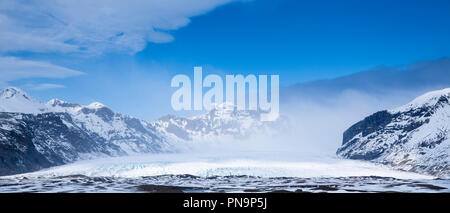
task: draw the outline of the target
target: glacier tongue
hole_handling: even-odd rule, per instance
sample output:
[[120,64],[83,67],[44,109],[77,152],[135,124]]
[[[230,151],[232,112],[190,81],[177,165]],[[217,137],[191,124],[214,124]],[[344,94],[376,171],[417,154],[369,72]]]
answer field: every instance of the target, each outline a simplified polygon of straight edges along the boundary
[[273,153],[259,152],[249,158],[223,155],[219,153],[212,155],[205,154],[179,153],[165,154],[128,156],[81,161],[32,173],[17,175],[19,177],[49,177],[75,175],[84,175],[94,177],[115,177],[136,178],[149,176],[170,175],[182,175],[186,174],[204,177],[236,175],[245,175],[263,177],[300,177],[304,178],[323,177],[338,177],[369,176],[392,177],[404,179],[432,179],[432,176],[423,175],[415,173],[405,172],[392,169],[386,166],[378,166],[368,162],[354,161],[321,156],[319,160],[311,156],[305,157],[310,160],[307,160],[303,157],[292,159],[277,156],[273,156]]

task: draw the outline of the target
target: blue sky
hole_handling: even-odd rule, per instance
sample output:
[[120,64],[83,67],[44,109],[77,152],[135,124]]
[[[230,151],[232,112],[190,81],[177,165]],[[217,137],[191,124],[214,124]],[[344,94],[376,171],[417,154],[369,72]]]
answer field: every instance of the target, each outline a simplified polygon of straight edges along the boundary
[[82,104],[99,101],[116,111],[150,120],[172,112],[170,108],[170,78],[179,73],[191,74],[193,66],[204,66],[204,73],[231,74],[280,74],[280,84],[286,86],[296,83],[325,78],[332,78],[369,69],[378,66],[393,66],[450,56],[450,1],[385,0],[369,1],[332,0],[328,1],[261,0],[232,2],[227,0],[207,1],[203,0],[174,2],[160,1],[131,1],[124,6],[117,2],[111,3],[105,0],[94,3],[87,1],[75,3],[44,1],[30,1],[26,3],[6,0],[0,4],[0,85],[4,87],[10,85],[22,88],[40,100],[45,101],[54,97]]

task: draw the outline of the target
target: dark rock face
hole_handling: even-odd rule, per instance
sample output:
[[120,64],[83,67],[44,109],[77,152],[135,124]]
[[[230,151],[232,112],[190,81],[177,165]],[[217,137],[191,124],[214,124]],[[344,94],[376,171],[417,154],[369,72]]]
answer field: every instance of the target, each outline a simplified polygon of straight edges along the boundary
[[0,129],[0,134],[8,139],[10,143],[4,143],[3,140],[0,143],[0,175],[8,175],[25,172],[39,170],[39,169],[49,167],[56,164],[51,162],[40,153],[36,149],[33,144],[31,140],[30,132],[23,126],[17,126],[18,132],[12,131],[6,131]]
[[[129,144],[143,144],[141,152],[147,152],[160,151],[164,148],[159,144],[163,139],[155,135],[154,133],[142,126],[139,120],[127,117],[125,120],[131,126],[127,127],[132,130],[139,131],[140,136],[117,135],[111,136],[109,140],[85,128],[85,125],[79,125],[73,120],[72,116],[67,113],[54,113],[32,114],[14,113],[0,112],[0,175],[8,175],[39,170],[40,169],[65,164],[80,159],[81,155],[110,156],[118,156],[128,154],[114,141],[128,141]],[[147,141],[152,139],[153,144]]]
[[394,116],[385,110],[386,111],[381,111],[367,117],[363,120],[355,124],[348,129],[343,133],[343,145],[350,141],[350,140],[358,134],[361,133],[363,137],[364,137],[372,133],[384,128],[388,124],[391,122]]
[[74,161],[79,158],[80,154],[96,152],[105,154],[106,155],[121,154],[119,147],[113,144],[105,143],[105,140],[94,134],[90,134],[84,130],[75,126],[69,128],[66,124],[73,124],[71,117],[66,113],[47,113],[34,115],[30,114],[12,113],[3,113],[0,113],[0,125],[7,128],[0,128],[0,175],[9,175],[13,174],[33,171]]
[[[163,136],[157,134],[157,130],[151,125],[146,126],[140,120],[122,115],[112,118],[108,110],[102,110],[94,112],[96,116],[100,112],[106,112],[109,121],[114,119],[122,121],[125,126],[122,130],[117,128],[108,131],[102,136],[103,131],[95,132],[88,126],[91,122],[82,122],[74,119],[73,115],[62,112],[54,112],[38,114],[32,114],[0,112],[0,176],[5,175],[9,175],[40,170],[40,169],[64,164],[81,159],[103,156],[120,156],[132,153],[149,153],[170,151],[167,139]],[[135,147],[135,150],[131,150],[127,147]],[[97,116],[104,121],[105,117]]]
[[369,116],[353,125],[343,133],[343,138],[342,145],[337,151],[337,155],[344,158],[370,161],[392,166],[399,169],[427,174],[446,178],[450,176],[450,104],[449,100],[450,94],[450,89],[441,90],[428,93],[418,98],[411,103],[394,110],[377,112]]

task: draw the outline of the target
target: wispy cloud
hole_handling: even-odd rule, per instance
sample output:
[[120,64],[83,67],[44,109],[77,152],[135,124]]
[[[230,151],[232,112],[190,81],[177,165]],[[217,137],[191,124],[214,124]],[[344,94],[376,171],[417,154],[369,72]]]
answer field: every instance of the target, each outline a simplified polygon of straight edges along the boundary
[[125,52],[132,54],[142,50],[148,42],[162,43],[174,40],[170,32],[186,25],[190,22],[190,17],[205,13],[232,0],[136,0],[123,1],[99,0],[94,1],[90,0],[65,1],[53,0],[31,0],[27,1],[3,0],[0,4],[0,52],[28,51],[35,52],[79,52],[97,54],[114,51]]
[[32,85],[30,87],[31,90],[36,90],[38,91],[43,90],[54,89],[61,88],[65,88],[65,86],[60,84],[56,84],[42,83],[44,84]]
[[65,78],[74,76],[83,75],[84,73],[79,71],[56,65],[46,62],[28,60],[24,60],[14,57],[0,57],[0,84],[4,84],[8,82],[21,79],[32,78]]

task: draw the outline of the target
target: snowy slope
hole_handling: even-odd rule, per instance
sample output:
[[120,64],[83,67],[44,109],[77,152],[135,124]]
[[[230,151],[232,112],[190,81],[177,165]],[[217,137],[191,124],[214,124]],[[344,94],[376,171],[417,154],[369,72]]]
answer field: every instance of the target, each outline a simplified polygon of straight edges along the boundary
[[378,112],[357,123],[344,132],[343,143],[342,147],[338,149],[337,154],[342,157],[353,159],[369,160],[375,162],[390,165],[399,169],[434,175],[441,177],[450,177],[450,88],[427,93],[415,99],[411,102],[396,109]]
[[27,95],[26,93],[19,89],[14,87],[8,87],[0,92],[0,112],[12,112],[35,113],[40,113],[48,111],[46,104],[41,103]]
[[100,137],[109,142],[120,147],[122,151],[128,154],[151,152],[172,151],[173,148],[167,141],[150,123],[125,115],[115,113],[104,105],[98,102],[91,103],[87,106],[80,106],[82,105],[68,103],[57,99],[53,99],[46,104],[52,112],[64,112],[70,114],[76,126],[82,127],[88,131],[96,134]]

